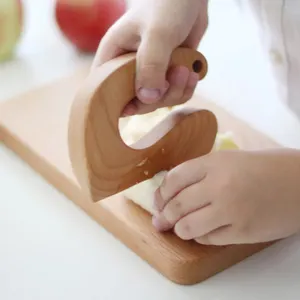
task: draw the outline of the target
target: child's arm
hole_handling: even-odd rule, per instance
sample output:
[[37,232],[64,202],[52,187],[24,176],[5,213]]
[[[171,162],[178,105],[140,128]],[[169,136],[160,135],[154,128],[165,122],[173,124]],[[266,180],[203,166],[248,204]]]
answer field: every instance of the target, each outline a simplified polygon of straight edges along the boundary
[[[208,0],[191,0],[187,1],[179,0],[136,0],[130,2],[130,7],[126,14],[111,27],[100,43],[93,65],[95,67],[115,57],[130,51],[137,51],[137,63],[136,92],[138,99],[130,103],[124,111],[124,115],[130,115],[154,111],[157,107],[170,106],[185,102],[191,98],[198,80],[198,74],[191,72],[185,67],[179,67],[167,73],[167,69],[171,53],[179,46],[197,48],[198,45],[206,29],[208,20],[207,13],[207,5]],[[158,102],[164,96],[164,103]]]

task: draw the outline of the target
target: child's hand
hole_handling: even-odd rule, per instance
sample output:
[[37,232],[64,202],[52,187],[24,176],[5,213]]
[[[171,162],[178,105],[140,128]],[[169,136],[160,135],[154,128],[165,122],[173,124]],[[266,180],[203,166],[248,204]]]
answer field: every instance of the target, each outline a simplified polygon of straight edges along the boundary
[[191,98],[198,80],[198,74],[193,72],[184,67],[177,67],[167,73],[170,56],[174,49],[180,46],[195,48],[197,47],[207,27],[207,0],[191,0],[187,1],[179,0],[135,0],[128,12],[115,23],[108,31],[102,40],[97,51],[92,68],[100,65],[107,61],[127,52],[137,51],[137,61],[136,94],[138,99],[133,100],[124,111],[124,115],[130,115],[150,112],[160,107],[182,104]]
[[250,152],[242,151],[220,151],[186,162],[170,171],[156,194],[155,206],[159,213],[153,219],[154,226],[159,230],[168,230],[174,227],[175,233],[181,238],[187,240],[193,239],[202,244],[224,245],[231,244],[265,242],[290,236],[300,230],[300,152],[291,150],[275,150],[271,151]]

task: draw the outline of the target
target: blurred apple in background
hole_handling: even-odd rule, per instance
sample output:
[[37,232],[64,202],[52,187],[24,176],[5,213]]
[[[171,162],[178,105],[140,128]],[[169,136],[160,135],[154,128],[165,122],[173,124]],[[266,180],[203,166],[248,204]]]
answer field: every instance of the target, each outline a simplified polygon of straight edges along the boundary
[[64,35],[76,48],[83,52],[94,53],[97,49],[100,41],[110,26],[122,16],[126,10],[126,0],[56,0],[55,12],[57,24]]
[[0,0],[0,62],[9,59],[13,54],[20,37],[22,31],[23,23],[23,12],[21,0]]

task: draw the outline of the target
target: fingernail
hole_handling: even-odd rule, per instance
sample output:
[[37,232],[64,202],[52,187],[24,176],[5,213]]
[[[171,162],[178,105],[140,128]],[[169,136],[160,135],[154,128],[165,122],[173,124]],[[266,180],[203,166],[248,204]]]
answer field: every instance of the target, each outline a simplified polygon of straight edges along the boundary
[[154,89],[140,88],[138,91],[139,97],[143,98],[141,100],[146,103],[149,104],[156,102],[160,98],[161,94],[160,90],[158,89]]
[[156,230],[161,231],[166,231],[171,229],[171,226],[169,222],[161,216],[153,216],[152,219],[152,223]]
[[135,114],[137,110],[137,108],[133,100],[132,102],[128,103],[125,107],[122,113],[123,118],[124,117],[131,116]]
[[134,113],[129,111],[124,110],[121,116],[122,117],[129,117],[134,115]]

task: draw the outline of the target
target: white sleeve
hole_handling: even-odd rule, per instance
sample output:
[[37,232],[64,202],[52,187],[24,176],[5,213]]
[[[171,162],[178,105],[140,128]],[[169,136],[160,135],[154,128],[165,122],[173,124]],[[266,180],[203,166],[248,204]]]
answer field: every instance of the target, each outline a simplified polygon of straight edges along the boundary
[[261,30],[261,39],[269,57],[277,84],[280,97],[300,119],[300,32],[300,1],[296,0],[248,0],[250,7],[255,15],[256,19]]

